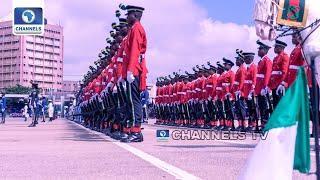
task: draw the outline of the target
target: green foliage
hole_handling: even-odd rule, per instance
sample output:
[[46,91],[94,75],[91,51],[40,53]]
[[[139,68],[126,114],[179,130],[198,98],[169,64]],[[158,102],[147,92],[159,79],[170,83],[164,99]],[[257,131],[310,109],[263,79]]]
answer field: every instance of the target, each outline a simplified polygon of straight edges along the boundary
[[4,92],[7,94],[29,94],[31,92],[31,88],[19,85],[18,83],[16,86],[5,88]]

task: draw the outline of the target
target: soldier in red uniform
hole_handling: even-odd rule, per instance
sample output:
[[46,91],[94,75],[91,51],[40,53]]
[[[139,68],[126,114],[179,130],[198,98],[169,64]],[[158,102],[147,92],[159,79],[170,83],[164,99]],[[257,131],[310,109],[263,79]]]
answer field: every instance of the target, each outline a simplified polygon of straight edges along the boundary
[[198,76],[198,83],[196,88],[197,92],[198,106],[198,111],[197,109],[198,114],[197,119],[197,126],[201,128],[204,128],[205,122],[205,117],[206,115],[204,103],[204,93],[206,92],[205,87],[205,82],[206,78],[205,76],[206,72],[205,70],[198,67],[199,71]]
[[208,64],[210,67],[211,68],[207,71],[210,75],[206,80],[206,88],[207,100],[208,118],[209,122],[207,123],[207,127],[209,128],[213,128],[217,126],[216,119],[216,114],[217,112],[214,101],[215,94],[215,90],[217,83],[218,76],[216,73],[217,68],[208,63]]
[[[295,80],[296,78],[298,69],[302,66],[307,65],[305,59],[303,58],[301,44],[301,40],[302,42],[301,36],[297,33],[296,33],[292,35],[292,42],[295,46],[295,47],[291,53],[290,56],[289,61],[289,65],[288,72],[284,81],[280,84],[287,88],[291,86]],[[283,87],[279,86],[279,88],[283,89]]]
[[193,96],[193,77],[194,75],[187,73],[186,74],[188,75],[188,79],[186,84],[187,94],[186,93],[187,98],[186,107],[188,115],[187,120],[185,123],[186,126],[190,126],[192,122],[193,118],[192,100]]
[[155,105],[154,107],[156,111],[156,120],[155,124],[160,124],[161,120],[161,100],[162,88],[162,84],[160,80],[158,79],[160,78],[157,78],[156,85],[156,90]]
[[278,91],[277,90],[279,86],[283,86],[281,84],[285,79],[288,71],[289,63],[289,57],[284,51],[284,50],[287,45],[286,43],[278,40],[276,40],[274,51],[277,55],[274,59],[273,61],[271,77],[269,82],[268,87],[272,90],[273,104],[273,108],[275,108],[284,92]]
[[126,6],[127,13],[127,22],[132,26],[128,34],[128,43],[127,50],[128,54],[125,55],[129,57],[127,57],[123,67],[126,72],[127,90],[127,94],[130,100],[128,111],[130,114],[130,123],[126,126],[130,128],[130,135],[126,138],[121,140],[121,142],[139,142],[143,141],[143,136],[141,132],[142,111],[142,107],[140,99],[140,92],[146,89],[146,77],[147,71],[145,59],[145,56],[147,45],[146,33],[140,22],[144,8],[135,6]]
[[183,78],[183,82],[181,92],[181,101],[180,101],[182,106],[183,114],[183,126],[187,126],[189,125],[190,117],[190,113],[188,108],[188,104],[190,89],[190,77],[187,76],[189,75],[186,75],[181,78]]
[[269,94],[269,90],[268,85],[271,75],[272,69],[272,62],[268,56],[267,54],[269,50],[271,47],[264,43],[258,40],[257,43],[259,45],[258,50],[258,55],[261,59],[258,63],[257,71],[256,80],[255,94],[257,95],[258,104],[260,113],[261,121],[261,129],[263,129],[266,123],[270,116],[270,114],[272,110],[272,106]]
[[185,119],[184,115],[183,104],[183,99],[182,101],[184,93],[183,92],[184,82],[185,76],[183,75],[179,75],[178,79],[177,90],[177,98],[176,100],[178,108],[179,113],[177,123],[178,126],[182,126],[183,124],[184,119]]
[[254,130],[258,130],[257,127],[258,123],[256,122],[258,121],[257,104],[254,92],[256,84],[256,81],[257,67],[253,62],[255,53],[243,53],[244,57],[245,57],[244,60],[246,64],[246,75],[243,87],[243,95],[246,100],[246,101],[248,108],[248,113],[249,117],[248,122],[248,126],[245,131],[252,131],[255,127],[256,129]]
[[225,58],[223,58],[224,64],[226,71],[225,76],[224,74],[222,86],[224,98],[224,104],[226,117],[225,122],[225,128],[222,130],[233,130],[235,129],[234,122],[233,100],[233,95],[231,94],[231,90],[234,82],[235,74],[231,69],[234,65],[234,64],[232,61]]
[[168,117],[166,122],[164,123],[167,125],[173,125],[173,123],[174,117],[173,117],[174,115],[172,107],[173,107],[173,95],[174,97],[173,93],[174,85],[175,84],[174,79],[171,78],[169,74],[170,81],[169,79],[169,83],[167,88],[168,88],[167,104],[168,110],[167,114],[168,112]]
[[235,75],[235,80],[232,89],[232,93],[234,93],[235,99],[235,113],[237,117],[238,121],[238,127],[235,129],[238,131],[243,131],[245,127],[244,120],[245,122],[246,112],[246,108],[243,96],[243,87],[246,73],[246,69],[244,63],[244,57],[242,53],[243,52],[238,50],[235,52],[239,55],[236,58],[236,64],[238,67],[238,68]]
[[215,126],[217,127],[213,129],[215,129],[220,130],[224,128],[225,122],[224,124],[225,118],[225,110],[223,100],[224,100],[224,96],[223,91],[222,84],[224,80],[224,75],[226,74],[225,69],[226,68],[219,63],[221,62],[217,62],[217,72],[219,75],[217,79],[216,92],[216,96],[215,98],[217,110],[217,117],[216,117],[219,122],[219,126]]
[[191,108],[189,108],[191,115],[190,123],[190,127],[196,127],[197,123],[197,94],[196,87],[197,89],[196,83],[197,85],[198,72],[194,67],[193,69],[194,73],[193,78],[190,83],[190,88],[191,94],[190,92],[189,107]]

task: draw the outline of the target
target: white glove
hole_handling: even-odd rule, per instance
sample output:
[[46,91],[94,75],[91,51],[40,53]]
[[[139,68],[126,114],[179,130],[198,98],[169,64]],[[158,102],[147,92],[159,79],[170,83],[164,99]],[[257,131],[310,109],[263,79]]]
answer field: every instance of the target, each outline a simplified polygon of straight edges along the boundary
[[110,81],[107,85],[107,89],[112,87],[114,84],[111,82]]
[[261,89],[261,93],[260,91],[261,96],[265,96],[267,92],[265,89]]
[[280,84],[277,89],[276,92],[277,95],[280,95],[281,92],[284,96],[285,93],[285,89],[284,85]]
[[231,97],[231,93],[227,93],[225,96],[227,99],[228,96]]
[[248,98],[248,100],[252,100],[252,93],[249,93]]
[[127,87],[126,83],[122,83],[122,88],[123,86],[124,92],[127,88]]
[[113,91],[113,93],[117,93],[117,86],[114,86]]
[[240,91],[236,91],[235,94],[236,97],[239,97],[241,93]]
[[213,99],[212,98],[210,95],[208,98],[209,101]]
[[145,109],[147,107],[145,103],[143,106]]
[[120,76],[117,81],[118,85],[121,81],[122,83],[122,76]]
[[127,74],[127,81],[130,83],[132,83],[135,79],[132,72],[128,71]]

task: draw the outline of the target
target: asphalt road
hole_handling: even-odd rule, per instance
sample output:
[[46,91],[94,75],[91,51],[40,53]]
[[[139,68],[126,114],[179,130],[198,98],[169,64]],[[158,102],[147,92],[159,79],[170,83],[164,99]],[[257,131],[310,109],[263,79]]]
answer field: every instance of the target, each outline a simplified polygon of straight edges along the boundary
[[[59,119],[52,122],[41,123],[36,127],[33,128],[27,127],[30,122],[24,122],[22,119],[16,118],[14,119],[8,119],[6,124],[0,126],[0,179],[119,179],[137,179],[141,180],[172,179],[193,179],[191,178],[225,180],[236,179],[258,141],[257,139],[253,139],[251,135],[247,135],[246,139],[238,140],[197,140],[173,140],[171,136],[168,141],[163,142],[159,142],[156,137],[156,129],[168,129],[171,133],[176,129],[172,127],[168,127],[149,125],[144,125],[144,142],[127,144],[117,142],[102,134],[86,129],[75,123],[64,119]],[[305,175],[294,171],[294,179],[315,179],[315,175]],[[312,172],[315,172],[315,159],[314,152],[311,152],[312,166]]]

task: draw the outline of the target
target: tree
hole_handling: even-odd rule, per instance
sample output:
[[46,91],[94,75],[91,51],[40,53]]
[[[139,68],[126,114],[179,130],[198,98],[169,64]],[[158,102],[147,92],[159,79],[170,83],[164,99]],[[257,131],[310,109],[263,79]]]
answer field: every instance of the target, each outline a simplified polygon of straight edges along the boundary
[[29,94],[31,92],[31,88],[29,87],[22,86],[18,84],[16,86],[5,88],[5,93],[8,94]]

